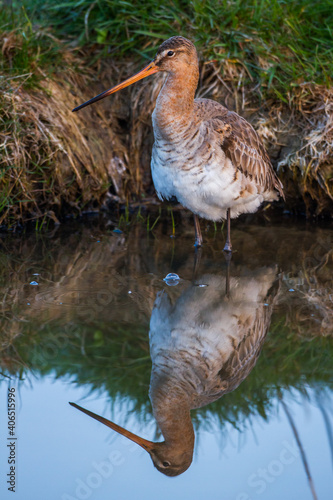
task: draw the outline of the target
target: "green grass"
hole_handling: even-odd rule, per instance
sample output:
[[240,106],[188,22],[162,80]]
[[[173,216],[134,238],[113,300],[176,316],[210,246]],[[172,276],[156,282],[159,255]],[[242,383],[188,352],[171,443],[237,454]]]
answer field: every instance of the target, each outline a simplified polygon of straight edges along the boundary
[[[308,81],[329,84],[333,71],[333,10],[331,0],[302,0],[287,2],[283,0],[238,0],[230,2],[226,0],[196,1],[173,1],[169,2],[148,0],[144,2],[135,1],[97,0],[93,2],[86,0],[59,2],[55,0],[38,1],[24,0],[26,12],[21,18],[25,21],[25,33],[34,30],[34,22],[52,30],[55,35],[82,46],[99,44],[96,57],[111,55],[119,59],[137,54],[141,58],[153,58],[157,46],[166,38],[178,34],[191,38],[204,59],[235,63],[244,68],[248,80],[260,82],[262,89],[273,89],[276,97],[284,100],[289,87]],[[39,57],[41,64],[48,54],[42,51]]]
[[[13,2],[12,6],[2,6],[0,0],[0,41],[2,45],[2,50],[0,54],[0,91],[10,89],[11,83],[15,83],[14,87],[16,92],[18,84],[23,84],[26,88],[31,87],[38,88],[38,82],[47,75],[50,75],[60,67],[62,63],[62,54],[63,44],[52,34],[52,29],[48,28],[46,24],[33,24],[34,20],[29,18],[25,8],[18,5],[18,2]],[[11,80],[19,80],[14,82]]]

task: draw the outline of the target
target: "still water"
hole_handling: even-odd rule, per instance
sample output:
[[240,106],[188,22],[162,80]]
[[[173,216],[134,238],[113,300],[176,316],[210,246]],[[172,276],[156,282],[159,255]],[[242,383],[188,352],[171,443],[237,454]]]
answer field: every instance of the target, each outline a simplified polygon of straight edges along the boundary
[[[41,234],[3,235],[0,241],[1,338],[0,498],[33,499],[205,499],[234,500],[267,499],[332,499],[333,437],[332,357],[333,351],[332,226],[309,225],[291,220],[241,219],[232,225],[233,255],[229,265],[223,255],[224,237],[219,227],[206,230],[203,250],[195,256],[192,226],[179,216],[174,239],[170,221],[158,222],[151,232],[146,219],[139,219],[115,231],[112,222],[94,218]],[[140,446],[67,403],[73,402],[127,429]],[[169,281],[164,279],[170,272],[178,275]],[[12,483],[16,493],[8,490]]]

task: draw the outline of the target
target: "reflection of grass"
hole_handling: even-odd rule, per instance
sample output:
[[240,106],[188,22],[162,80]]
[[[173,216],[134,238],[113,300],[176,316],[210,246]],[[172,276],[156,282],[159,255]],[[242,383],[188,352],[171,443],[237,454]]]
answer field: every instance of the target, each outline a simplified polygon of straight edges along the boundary
[[[149,319],[157,292],[163,286],[162,279],[168,272],[177,272],[185,281],[191,279],[193,267],[193,226],[187,236],[188,225],[174,212],[177,236],[182,232],[184,236],[175,240],[170,238],[172,221],[163,217],[156,225],[153,233],[147,233],[145,214],[141,215],[141,223],[125,225],[126,231],[119,236],[109,232],[92,217],[85,226],[78,224],[61,228],[52,237],[41,234],[21,238],[16,235],[1,239],[0,266],[1,319],[0,373],[28,378],[31,373],[42,376],[48,374],[71,379],[93,391],[106,391],[110,398],[129,397],[135,409],[143,409],[147,416],[151,410],[148,395],[151,366],[148,341]],[[322,305],[320,299],[331,285],[331,230],[318,229],[314,232],[290,225],[246,225],[246,232],[240,222],[234,226],[234,244],[237,249],[231,263],[231,275],[245,268],[249,272],[277,263],[282,272],[280,296],[267,339],[257,365],[237,390],[205,408],[193,412],[197,423],[205,416],[239,425],[245,417],[259,414],[265,418],[270,408],[272,397],[285,388],[305,391],[305,387],[329,387],[333,379],[331,328],[331,311],[327,294]],[[199,272],[223,275],[225,270],[222,254],[223,238],[214,238],[212,227],[212,236],[207,235]],[[40,287],[29,287],[29,281],[39,279]],[[309,292],[319,300],[309,302]],[[169,293],[179,293],[177,287]],[[290,287],[296,292],[287,294]],[[34,278],[33,273],[39,273],[39,278]]]
[[[151,364],[148,341],[148,323],[124,325],[123,324],[101,325],[97,328],[83,325],[64,327],[51,323],[37,329],[28,324],[23,330],[23,335],[15,339],[13,357],[20,360],[21,377],[31,371],[36,375],[54,374],[58,378],[70,377],[77,385],[87,385],[91,391],[106,391],[111,401],[118,397],[130,398],[134,411],[144,410],[144,414],[149,414],[151,410],[148,398]],[[321,337],[310,340],[301,338],[284,326],[285,318],[276,315],[272,322],[269,335],[257,364],[247,379],[233,392],[224,396],[220,400],[193,412],[195,423],[199,426],[202,417],[218,419],[221,423],[230,422],[236,426],[241,425],[246,417],[259,414],[265,419],[270,410],[272,397],[280,394],[283,389],[293,389],[306,394],[306,386],[324,389],[332,386],[333,368],[331,361],[333,354],[333,345],[329,338]]]

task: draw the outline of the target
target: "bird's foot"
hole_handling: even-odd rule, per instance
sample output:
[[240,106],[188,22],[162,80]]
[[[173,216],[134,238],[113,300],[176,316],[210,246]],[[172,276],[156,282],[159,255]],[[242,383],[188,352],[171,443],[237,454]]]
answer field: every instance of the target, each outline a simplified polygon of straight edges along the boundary
[[230,242],[230,241],[227,240],[223,249],[224,252],[227,252],[231,254],[232,252],[232,246]]
[[227,263],[227,265],[229,265],[231,261],[232,255],[232,246],[230,242],[230,240],[227,240],[225,245],[223,251],[224,256]]

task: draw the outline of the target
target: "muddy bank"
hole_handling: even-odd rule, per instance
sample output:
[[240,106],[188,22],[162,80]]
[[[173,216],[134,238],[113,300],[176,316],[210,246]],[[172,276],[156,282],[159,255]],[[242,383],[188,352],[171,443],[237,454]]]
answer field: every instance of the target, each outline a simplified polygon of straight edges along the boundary
[[[51,219],[56,222],[68,213],[80,214],[84,210],[97,209],[117,203],[130,203],[154,199],[155,195],[150,173],[150,157],[152,142],[151,114],[164,77],[156,75],[75,114],[71,112],[74,107],[137,71],[137,65],[129,61],[119,64],[109,59],[87,69],[84,52],[80,56],[69,53],[63,56],[68,58],[68,71],[42,79],[37,87],[30,90],[24,87],[24,75],[14,80],[4,78],[1,83],[0,104],[0,144],[1,186],[0,225],[9,225],[35,219],[41,224]],[[269,101],[261,102],[259,91],[253,86],[242,84],[244,76],[238,64],[223,65],[224,79],[220,78],[222,68],[214,63],[202,63],[197,96],[212,98],[223,103],[248,119],[258,131],[285,186],[287,210],[312,216],[331,216],[333,205],[333,89],[309,83],[295,86],[288,103]]]

